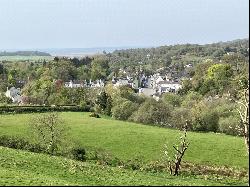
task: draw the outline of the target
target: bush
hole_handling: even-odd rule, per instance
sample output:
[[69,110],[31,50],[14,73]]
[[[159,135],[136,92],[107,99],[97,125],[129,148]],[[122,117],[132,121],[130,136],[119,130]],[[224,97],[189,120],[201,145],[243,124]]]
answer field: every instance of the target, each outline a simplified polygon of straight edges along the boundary
[[83,161],[87,160],[86,159],[86,150],[84,148],[80,147],[76,148],[73,148],[71,151],[71,152],[73,159]]
[[162,98],[164,102],[167,102],[165,103],[170,104],[175,107],[179,107],[181,104],[182,100],[181,96],[178,95],[173,93],[165,93],[164,95],[163,93],[163,98]]
[[89,118],[90,117],[100,118],[99,114],[98,114],[94,112],[93,112],[89,114]]
[[[0,136],[0,146],[6,147],[14,149],[26,150],[27,151],[39,153],[49,153],[45,150],[47,149],[40,144],[33,144],[28,141],[25,140],[18,137],[6,136]],[[58,152],[55,153],[55,155],[60,156],[68,157],[68,158],[76,160],[85,161],[86,159],[86,152],[84,148],[82,147],[74,147],[70,149],[65,148],[65,150]]]
[[8,104],[12,103],[12,99],[8,97],[6,97],[4,93],[0,93],[0,103]]
[[118,166],[123,165],[123,162],[116,157],[115,157],[111,154],[101,149],[96,150],[88,151],[86,155],[86,159],[89,160],[93,160],[97,162],[98,164],[103,165]]
[[205,99],[195,105],[191,110],[192,120],[193,126],[193,130],[198,131],[202,131],[209,132],[207,131],[217,132],[218,130],[219,113],[216,108],[217,101],[214,99]]
[[159,101],[159,102],[153,99],[149,99],[143,103],[139,108],[137,112],[129,118],[136,122],[147,124],[154,124],[164,126],[168,125],[169,121],[170,123],[171,111],[172,110],[171,106]]
[[195,119],[195,121],[193,123],[193,130],[196,131],[203,131],[207,132],[209,131],[216,132],[218,131],[218,127],[219,115],[216,111],[204,111],[200,114],[199,118]]
[[145,165],[142,169],[146,171],[155,172],[165,172],[167,171],[169,167],[169,163],[165,161],[159,160],[155,161],[152,161]]
[[0,146],[16,149],[27,150],[32,152],[36,152],[38,153],[43,152],[43,153],[45,152],[45,148],[38,144],[32,144],[29,142],[18,137],[5,136],[1,136],[0,139]]
[[184,98],[184,100],[182,102],[182,106],[187,108],[191,108],[196,104],[202,99],[202,95],[198,94],[200,93],[194,92],[189,92]]
[[[189,109],[185,108],[176,108],[176,109],[172,111],[171,119],[171,123],[170,127],[176,128],[179,129],[183,129],[184,125],[186,124],[186,120],[191,121],[191,113]],[[192,130],[192,126],[188,126],[187,129]]]
[[65,111],[82,112],[87,112],[90,110],[89,106],[82,107],[78,106],[75,106],[70,105],[66,106],[31,106],[0,106],[0,114],[3,113],[32,113],[56,111],[60,112]]
[[125,101],[121,103],[120,104],[113,107],[112,110],[112,117],[116,118],[114,119],[123,120],[127,120],[134,112],[135,111],[139,108],[139,105],[130,101],[125,99]]
[[226,134],[233,135],[243,135],[243,133],[239,131],[240,120],[233,116],[230,116],[226,118],[220,118],[219,123],[219,131]]

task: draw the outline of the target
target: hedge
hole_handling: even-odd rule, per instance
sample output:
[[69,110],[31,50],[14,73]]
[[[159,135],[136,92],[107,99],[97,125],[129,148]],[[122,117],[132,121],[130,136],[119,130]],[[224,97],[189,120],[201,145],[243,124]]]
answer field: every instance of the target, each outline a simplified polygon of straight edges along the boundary
[[4,114],[23,113],[35,113],[55,111],[62,112],[66,111],[77,112],[88,112],[90,111],[90,107],[89,106],[85,106],[83,107],[71,105],[66,105],[68,106],[0,106],[0,114]]

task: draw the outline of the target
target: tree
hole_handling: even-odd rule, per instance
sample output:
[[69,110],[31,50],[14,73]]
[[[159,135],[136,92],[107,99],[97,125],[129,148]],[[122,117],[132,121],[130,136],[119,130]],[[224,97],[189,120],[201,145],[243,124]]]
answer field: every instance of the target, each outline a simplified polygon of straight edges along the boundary
[[123,120],[127,120],[139,107],[140,106],[136,103],[134,103],[126,99],[121,98],[120,100],[120,104],[117,105],[112,108],[112,117],[114,117],[116,119]]
[[191,109],[192,126],[193,130],[198,131],[208,131],[217,132],[219,125],[219,115],[215,108],[213,100],[211,101],[203,100],[198,103],[194,105]]
[[12,103],[12,99],[8,97],[4,96],[6,95],[0,92],[0,104],[8,104]]
[[133,120],[136,122],[147,124],[155,124],[165,126],[170,122],[171,114],[172,107],[160,101],[158,102],[152,98],[148,98],[139,108],[138,111],[133,114]]
[[44,104],[48,105],[49,104],[48,100],[51,95],[52,95],[55,90],[55,86],[53,82],[49,80],[45,80],[41,81],[39,92],[40,92],[42,97],[43,103]]
[[186,125],[185,123],[183,130],[184,132],[183,136],[180,137],[181,141],[179,146],[173,146],[176,152],[174,158],[175,159],[172,159],[170,158],[167,146],[165,144],[166,151],[164,152],[166,157],[167,157],[169,169],[171,175],[178,176],[181,164],[182,159],[189,145],[189,143],[187,141],[187,131],[188,121],[186,121]]
[[58,114],[56,113],[47,113],[43,114],[40,114],[35,116],[31,118],[30,122],[30,126],[33,133],[38,142],[39,142],[45,147],[46,151],[50,154],[54,154],[62,145],[64,139],[67,131],[67,129],[64,125],[62,120],[60,119]]
[[2,63],[0,63],[0,75],[4,73],[4,67]]
[[179,95],[172,93],[167,93],[163,94],[163,101],[169,104],[170,104],[175,107],[179,107],[181,105],[181,101],[182,99]]
[[[222,92],[229,84],[231,77],[232,79],[233,72],[231,66],[232,65],[226,64],[215,64],[208,68],[208,69],[205,81],[206,80],[207,81],[213,82],[210,84],[214,84],[214,89],[216,89],[220,92]],[[210,90],[213,90],[211,87]]]
[[191,80],[187,79],[185,79],[181,81],[182,87],[178,90],[178,94],[182,95],[186,95],[188,92],[189,91],[192,89],[192,84]]
[[107,115],[111,115],[112,101],[111,97],[104,91],[102,91],[97,97],[96,101],[95,102],[97,112],[100,112]]
[[237,110],[241,120],[240,121],[241,124],[239,125],[243,127],[244,128],[239,130],[243,131],[243,132],[245,143],[245,144],[247,151],[248,156],[249,154],[249,86],[242,91],[242,95],[243,95],[242,101],[238,101],[236,100],[234,101],[238,104],[238,108],[235,109]]
[[201,63],[197,64],[195,68],[195,72],[192,80],[192,87],[193,87],[195,91],[199,91],[199,90],[202,85],[203,80],[204,82],[204,76],[206,75],[208,68],[212,66],[215,63],[210,59],[208,59],[206,60]]
[[57,57],[54,57],[54,61],[58,62],[60,60],[59,57],[55,56]]
[[51,76],[56,79],[60,79],[64,81],[67,81],[75,79],[77,74],[76,69],[76,67],[74,67],[72,62],[68,60],[61,60],[58,62],[54,62],[50,65],[52,66],[51,71]]
[[17,73],[16,69],[13,69],[9,71],[8,74],[8,81],[9,85],[14,86],[15,86],[16,81],[15,78]]
[[[190,109],[189,109],[182,107],[177,107],[179,108],[175,108],[172,112],[171,119],[171,124],[170,126],[174,128],[181,129],[182,129],[185,124],[185,121],[188,120],[190,121],[191,119],[191,113]],[[192,129],[192,126],[188,126],[187,129]],[[189,125],[191,125],[190,123]]]
[[109,73],[109,68],[108,61],[104,58],[99,58],[101,57],[94,59],[91,63],[91,79],[93,80],[106,79],[106,78]]
[[248,156],[249,154],[249,80],[247,77],[243,76],[242,75],[241,79],[237,79],[238,85],[235,96],[234,94],[233,96],[229,91],[229,96],[230,100],[234,101],[237,105],[236,111],[237,109],[238,113],[238,114],[240,117],[239,131],[243,133],[245,144],[247,151]]
[[187,108],[191,108],[195,106],[202,98],[202,95],[197,92],[190,91],[192,92],[187,93],[184,98],[181,104],[182,104],[183,107]]

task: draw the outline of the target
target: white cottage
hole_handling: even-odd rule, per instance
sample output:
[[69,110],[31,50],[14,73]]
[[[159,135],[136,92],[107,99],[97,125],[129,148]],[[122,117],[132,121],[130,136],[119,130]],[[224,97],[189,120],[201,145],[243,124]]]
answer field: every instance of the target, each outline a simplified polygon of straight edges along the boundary
[[20,88],[11,87],[10,89],[7,88],[6,94],[5,92],[6,97],[11,98],[14,103],[20,103],[21,101],[21,92]]
[[181,88],[181,84],[178,82],[162,81],[161,81],[158,83],[159,93],[172,92],[176,92]]
[[73,82],[71,79],[70,82],[65,82],[64,86],[65,84],[65,87],[72,88],[76,88],[83,87],[83,85],[82,84],[78,82]]

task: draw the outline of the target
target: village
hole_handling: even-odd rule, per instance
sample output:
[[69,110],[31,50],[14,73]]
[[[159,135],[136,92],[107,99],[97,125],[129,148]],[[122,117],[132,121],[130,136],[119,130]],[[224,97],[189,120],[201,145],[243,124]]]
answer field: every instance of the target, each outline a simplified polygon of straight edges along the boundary
[[[113,76],[111,81],[106,81],[101,79],[99,80],[94,80],[94,81],[90,79],[89,81],[85,80],[84,81],[80,80],[70,80],[63,83],[64,87],[73,89],[76,88],[104,88],[106,84],[111,83],[115,87],[123,86],[127,86],[134,89],[138,95],[144,95],[148,97],[152,97],[158,101],[163,93],[170,92],[175,93],[182,87],[181,82],[183,79],[187,79],[188,77],[183,75],[183,73],[179,74],[174,71],[168,71],[166,72],[157,73],[147,76],[142,73],[134,77],[129,75],[125,76],[119,77]],[[5,96],[11,99],[13,103],[22,104],[22,94],[21,89],[26,83],[26,81],[19,80],[17,85],[21,86],[17,88],[13,87],[7,89]],[[193,65],[189,64],[184,67],[189,69]],[[125,74],[126,75],[126,71]]]

